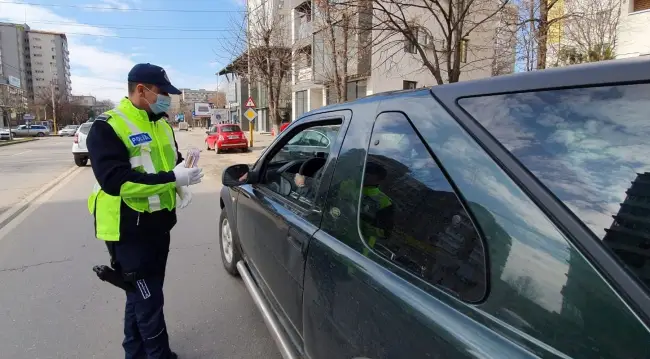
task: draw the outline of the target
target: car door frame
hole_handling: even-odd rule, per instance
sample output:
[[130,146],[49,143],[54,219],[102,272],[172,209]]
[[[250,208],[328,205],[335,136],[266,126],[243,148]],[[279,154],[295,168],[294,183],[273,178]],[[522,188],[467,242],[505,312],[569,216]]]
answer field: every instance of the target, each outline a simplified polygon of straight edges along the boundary
[[650,327],[650,296],[638,282],[623,267],[594,236],[590,229],[539,180],[477,121],[459,105],[458,101],[463,98],[475,97],[589,87],[619,86],[629,84],[650,83],[650,63],[641,61],[621,63],[620,71],[613,71],[611,65],[598,72],[590,67],[583,67],[581,71],[565,71],[561,69],[554,71],[546,71],[546,75],[538,83],[505,81],[501,83],[494,80],[488,83],[478,83],[470,87],[459,84],[455,86],[446,86],[443,91],[432,87],[431,92],[434,97],[513,180],[529,195],[530,199],[544,211],[548,217],[569,239],[613,289],[646,325]]
[[[251,186],[248,188],[239,188],[238,191],[244,196],[248,197],[250,192],[258,191],[264,196],[272,200],[279,206],[284,208],[289,218],[283,218],[288,227],[287,241],[291,242],[293,237],[301,236],[303,240],[299,243],[302,257],[300,278],[301,284],[299,318],[298,322],[292,321],[275,296],[264,277],[250,260],[245,256],[247,263],[252,269],[251,271],[271,305],[296,347],[303,349],[303,319],[302,296],[304,289],[304,274],[309,244],[314,233],[318,231],[321,225],[323,204],[329,189],[330,180],[353,113],[349,110],[336,110],[308,115],[298,120],[296,124],[285,130],[262,155],[255,164],[251,171],[256,183],[243,185],[239,187]],[[284,147],[291,137],[307,128],[328,121],[340,120],[341,124],[336,139],[330,146],[330,150],[320,182],[316,191],[316,196],[310,209],[301,208],[296,203],[258,183],[259,178],[263,178],[268,162]],[[244,242],[240,243],[245,255],[247,251]]]

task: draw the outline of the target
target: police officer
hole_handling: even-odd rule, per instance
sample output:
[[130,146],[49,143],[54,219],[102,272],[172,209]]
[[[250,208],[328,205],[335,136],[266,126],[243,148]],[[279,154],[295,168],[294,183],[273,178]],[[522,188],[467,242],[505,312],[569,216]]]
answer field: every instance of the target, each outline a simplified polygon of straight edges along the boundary
[[[166,359],[178,357],[170,350],[163,310],[163,285],[170,242],[170,231],[177,222],[175,207],[184,208],[191,200],[191,194],[186,187],[200,182],[203,175],[200,168],[187,168],[177,146],[172,128],[166,122],[165,117],[171,102],[170,94],[182,93],[171,84],[163,68],[150,64],[137,64],[128,74],[128,97],[122,99],[116,108],[97,117],[87,137],[87,144],[93,170],[97,183],[88,201],[89,210],[94,215],[96,237],[106,242],[111,258],[111,265],[124,281],[120,287],[126,289],[126,298],[123,347],[126,359],[147,358]],[[177,204],[176,195],[181,199]]]

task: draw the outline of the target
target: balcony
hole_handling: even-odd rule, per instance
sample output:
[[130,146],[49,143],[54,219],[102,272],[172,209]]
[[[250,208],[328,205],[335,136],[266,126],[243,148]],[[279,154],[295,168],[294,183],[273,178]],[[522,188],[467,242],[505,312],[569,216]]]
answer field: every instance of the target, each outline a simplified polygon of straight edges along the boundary
[[296,30],[296,40],[308,39],[312,39],[311,38],[313,31],[313,22],[309,21],[310,22],[300,22],[297,27]]
[[298,83],[312,81],[312,78],[313,72],[311,67],[302,67],[304,68],[299,68],[296,72],[296,83]]

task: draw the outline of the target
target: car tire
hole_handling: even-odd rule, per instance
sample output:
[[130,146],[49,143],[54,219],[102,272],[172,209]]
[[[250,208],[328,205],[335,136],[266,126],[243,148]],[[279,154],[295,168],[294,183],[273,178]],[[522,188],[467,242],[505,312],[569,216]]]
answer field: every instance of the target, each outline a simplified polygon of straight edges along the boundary
[[211,151],[212,150],[207,142],[206,143],[206,149],[207,151]]
[[222,153],[223,151],[219,148],[215,146],[215,152],[218,154]]
[[44,137],[45,135],[46,134],[42,132],[38,132],[40,133],[37,133],[37,137]]
[[241,255],[239,251],[238,242],[236,231],[232,231],[231,223],[226,213],[226,209],[222,207],[219,222],[219,244],[222,262],[225,270],[232,276],[238,276],[239,274],[236,265],[241,259]]
[[79,167],[84,167],[87,165],[88,159],[89,158],[81,157],[76,157],[74,158],[75,164]]

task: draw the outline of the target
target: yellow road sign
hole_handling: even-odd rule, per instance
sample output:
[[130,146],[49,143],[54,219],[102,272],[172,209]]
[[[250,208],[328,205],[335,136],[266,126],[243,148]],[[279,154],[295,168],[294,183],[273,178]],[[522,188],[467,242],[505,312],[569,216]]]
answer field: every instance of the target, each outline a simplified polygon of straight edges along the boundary
[[250,121],[253,121],[257,116],[257,115],[256,111],[251,108],[249,108],[244,112],[244,116]]

